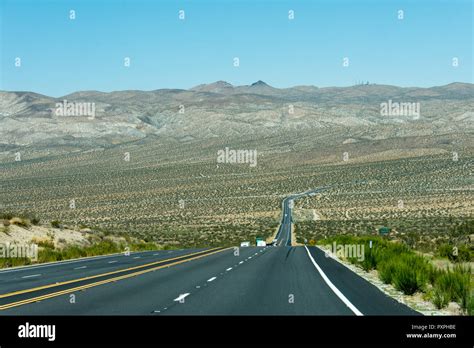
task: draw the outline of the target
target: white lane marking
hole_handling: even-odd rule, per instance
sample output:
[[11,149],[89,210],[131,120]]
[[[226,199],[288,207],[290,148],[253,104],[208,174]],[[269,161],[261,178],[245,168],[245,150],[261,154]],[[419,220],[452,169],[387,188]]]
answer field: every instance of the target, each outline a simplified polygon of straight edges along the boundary
[[110,264],[112,263],[116,263],[118,261],[116,260],[114,260],[112,261],[107,262]]
[[232,267],[230,267],[225,270],[228,271],[232,270]]
[[80,266],[82,267],[77,267],[73,269],[75,270],[87,268],[87,266]]
[[201,287],[199,285],[195,287],[199,289]]
[[241,264],[245,261],[240,261],[239,264]]
[[160,253],[157,253],[153,254],[153,256],[158,256],[159,254]]
[[35,275],[30,275],[24,276],[21,278],[29,278],[41,276],[41,274],[33,274]]
[[321,276],[326,283],[333,291],[353,312],[355,314],[358,316],[363,316],[363,314],[345,297],[342,293],[329,279],[324,272],[315,261],[311,254],[309,250],[306,246],[304,246],[310,259],[315,267],[318,271]]
[[253,257],[251,256],[247,259],[251,259]]
[[132,259],[138,259],[142,257],[139,256],[137,256]]
[[176,301],[180,301],[182,300],[189,295],[191,294],[189,293],[184,293],[186,294],[181,294],[175,299],[173,300]]
[[211,282],[215,280],[216,278],[217,277],[213,277],[209,279],[208,278],[207,282]]

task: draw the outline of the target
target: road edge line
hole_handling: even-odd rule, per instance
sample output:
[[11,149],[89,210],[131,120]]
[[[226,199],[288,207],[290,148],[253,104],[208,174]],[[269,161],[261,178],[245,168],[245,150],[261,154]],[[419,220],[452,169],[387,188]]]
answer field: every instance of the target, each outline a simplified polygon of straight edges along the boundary
[[353,313],[358,316],[363,316],[363,313],[358,310],[345,296],[330,280],[326,275],[324,272],[316,262],[312,256],[309,250],[306,245],[304,246],[310,259],[317,270],[325,282],[338,297],[343,301],[346,306],[350,308]]

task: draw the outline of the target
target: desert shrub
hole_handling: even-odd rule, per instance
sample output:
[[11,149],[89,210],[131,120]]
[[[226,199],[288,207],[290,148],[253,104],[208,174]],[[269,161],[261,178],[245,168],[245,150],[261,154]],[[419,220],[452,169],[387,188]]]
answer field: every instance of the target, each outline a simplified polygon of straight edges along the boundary
[[49,248],[45,248],[38,251],[38,263],[50,262],[63,260],[63,257],[61,252],[60,251]]
[[395,261],[393,260],[385,260],[379,263],[377,268],[379,273],[379,276],[382,281],[387,284],[391,284],[393,280],[393,276],[396,270],[397,265]]
[[433,294],[432,301],[437,308],[439,309],[443,308],[447,306],[449,302],[449,295],[439,287],[435,287],[433,290]]
[[56,220],[52,220],[54,221],[51,221],[51,226],[55,228],[60,228],[61,226],[61,225],[60,221]]
[[36,240],[32,241],[35,242],[38,246],[39,247],[53,249],[55,248],[54,242],[50,240],[43,240],[35,241]]
[[462,262],[470,262],[472,259],[472,253],[469,247],[465,245],[462,245],[458,247],[458,254],[455,261]]
[[0,213],[0,218],[3,219],[9,220],[13,218],[14,216],[14,214],[9,212],[2,212],[4,213]]
[[469,300],[467,310],[467,314],[471,316],[473,316],[474,314],[474,293],[472,290],[471,293],[469,297]]
[[457,262],[467,262],[471,261],[472,257],[471,255],[471,251],[469,247],[465,245],[461,245],[457,246],[450,244],[445,243],[439,246],[437,253],[439,256],[448,258],[450,261]]
[[470,303],[471,290],[470,283],[470,274],[471,272],[469,267],[456,266],[453,270],[449,269],[440,274],[435,281],[434,286],[435,305],[439,308],[444,307],[448,302],[453,301],[458,302],[464,310],[468,310]]
[[0,258],[0,268],[13,267],[32,264],[31,263],[31,261],[29,258],[23,257],[21,258],[17,257],[13,258],[9,257],[10,258]]
[[16,217],[15,217],[10,220],[10,223],[18,226],[26,228],[30,226],[31,224],[29,220],[24,218]]
[[417,278],[417,272],[414,268],[407,264],[402,262],[398,266],[393,274],[393,282],[396,289],[402,291],[404,294],[411,295],[420,289],[420,285]]
[[394,286],[405,294],[407,295],[411,295],[418,291],[423,291],[426,287],[432,267],[424,257],[410,253],[406,253],[401,255],[397,261],[395,270],[392,277]]
[[131,250],[136,251],[156,250],[156,246],[154,243],[150,242],[143,242],[139,243],[131,243]]
[[83,257],[88,256],[86,248],[82,248],[76,245],[72,245],[62,250],[62,252],[64,259],[71,259]]
[[10,221],[8,219],[4,219],[3,221],[3,225],[6,227],[10,226]]
[[361,263],[362,268],[366,271],[369,271],[377,268],[377,258],[376,253],[373,249],[369,248],[369,249],[365,251],[365,254],[364,259]]
[[108,240],[104,240],[100,242],[92,245],[83,249],[85,250],[87,256],[91,256],[116,253],[124,250],[117,244],[112,241]]

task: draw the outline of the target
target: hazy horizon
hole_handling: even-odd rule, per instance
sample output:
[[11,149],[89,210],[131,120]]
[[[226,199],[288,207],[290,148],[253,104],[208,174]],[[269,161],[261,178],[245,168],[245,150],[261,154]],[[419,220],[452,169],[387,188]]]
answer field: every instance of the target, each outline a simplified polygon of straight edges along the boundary
[[[251,86],[251,85],[260,81],[264,82],[267,85],[272,88],[279,89],[287,89],[303,87],[312,87],[320,89],[339,88],[348,88],[366,85],[365,83],[350,85],[343,85],[339,86],[331,85],[326,86],[306,85],[295,85],[282,87],[274,86],[262,80],[257,80],[247,84],[235,84],[222,80],[209,82],[196,85],[189,88],[179,88],[174,86],[151,89],[124,89],[100,90],[96,89],[80,90],[76,90],[66,94],[58,95],[51,95],[32,90],[0,90],[2,92],[7,92],[16,93],[20,92],[25,93],[33,93],[54,98],[60,98],[74,93],[87,92],[109,93],[130,91],[149,92],[163,90],[191,90],[200,86],[210,85],[222,82],[228,83],[230,85],[234,88]],[[373,83],[369,81],[369,85],[374,86],[388,86],[400,88],[414,88],[427,89],[441,87],[456,84],[464,84],[473,85],[474,83],[470,82],[455,81],[440,85],[424,86],[404,86],[389,84],[385,84]]]

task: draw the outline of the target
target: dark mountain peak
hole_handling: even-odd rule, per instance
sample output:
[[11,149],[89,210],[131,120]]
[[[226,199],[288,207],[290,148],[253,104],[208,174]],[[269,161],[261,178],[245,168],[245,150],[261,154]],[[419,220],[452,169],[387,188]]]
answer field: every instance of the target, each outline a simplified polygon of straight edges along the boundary
[[271,87],[263,81],[262,80],[258,80],[257,82],[251,84],[251,87]]

